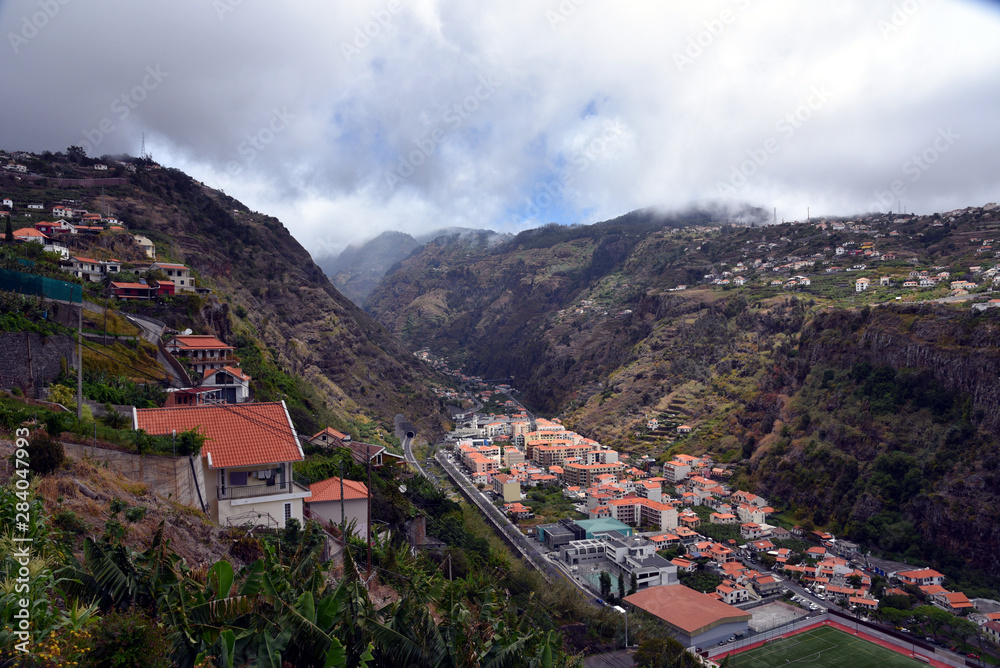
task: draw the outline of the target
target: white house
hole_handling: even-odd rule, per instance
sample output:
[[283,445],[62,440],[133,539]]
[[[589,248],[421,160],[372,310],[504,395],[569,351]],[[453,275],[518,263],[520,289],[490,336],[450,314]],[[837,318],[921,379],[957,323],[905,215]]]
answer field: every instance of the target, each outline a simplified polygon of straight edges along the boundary
[[283,528],[289,519],[304,520],[303,500],[311,495],[310,489],[293,482],[292,463],[305,459],[284,401],[223,405],[206,405],[134,410],[134,427],[155,435],[167,435],[195,429],[206,438],[200,452],[196,477],[200,479],[211,519],[221,525],[249,524]]
[[200,385],[204,388],[213,388],[218,390],[219,398],[227,404],[243,403],[249,399],[249,384],[251,377],[239,369],[228,366],[225,366],[219,369],[207,371]]
[[14,207],[13,206],[13,202],[11,199],[7,198],[3,198],[0,202],[1,205],[10,208]]
[[151,240],[141,235],[134,235],[134,238],[137,244],[149,259],[156,260],[156,251],[155,246]]
[[60,206],[54,206],[51,211],[53,217],[57,219],[64,218],[72,218],[74,214],[72,207]]
[[856,292],[864,292],[869,288],[870,284],[870,280],[867,278],[860,278],[856,280]]
[[353,534],[360,537],[367,535],[369,521],[368,512],[368,499],[369,493],[367,487],[361,482],[333,477],[310,485],[310,496],[305,499],[307,517],[339,526],[353,527]]
[[63,267],[64,270],[69,272],[75,276],[91,282],[101,282],[107,274],[118,274],[121,270],[121,263],[117,260],[99,260],[91,258],[79,256],[72,256]]
[[160,270],[174,283],[177,292],[194,292],[194,281],[190,276],[190,269],[184,265],[158,262],[150,265],[150,270]]

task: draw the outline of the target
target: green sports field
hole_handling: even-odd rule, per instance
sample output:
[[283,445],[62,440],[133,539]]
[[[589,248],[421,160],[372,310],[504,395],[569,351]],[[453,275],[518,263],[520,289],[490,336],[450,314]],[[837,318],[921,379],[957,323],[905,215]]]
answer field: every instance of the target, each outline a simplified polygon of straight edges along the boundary
[[845,666],[852,668],[910,668],[927,665],[841,631],[828,627],[822,627],[789,638],[768,642],[764,646],[730,657],[730,665],[736,668],[772,668],[784,666],[806,666],[822,668],[841,668]]

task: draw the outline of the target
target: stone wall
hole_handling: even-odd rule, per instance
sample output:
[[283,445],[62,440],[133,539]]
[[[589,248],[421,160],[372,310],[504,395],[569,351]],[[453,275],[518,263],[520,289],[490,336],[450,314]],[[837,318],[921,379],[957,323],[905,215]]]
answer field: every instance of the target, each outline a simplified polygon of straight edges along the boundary
[[75,368],[75,358],[76,348],[73,338],[68,336],[44,336],[34,333],[6,332],[0,334],[0,375],[7,384],[11,384],[8,379],[14,379],[25,386],[36,390],[30,393],[33,398],[38,398],[37,389],[46,386],[59,375],[61,368],[61,360],[65,359],[67,368]]
[[[109,469],[133,480],[145,483],[160,496],[196,508],[201,508],[198,491],[199,487],[202,501],[207,505],[208,501],[203,471],[200,460],[196,457],[174,457],[154,455],[141,456],[134,454],[71,443],[63,443],[67,455],[77,459],[86,458],[108,464]],[[193,463],[195,474],[191,473]]]

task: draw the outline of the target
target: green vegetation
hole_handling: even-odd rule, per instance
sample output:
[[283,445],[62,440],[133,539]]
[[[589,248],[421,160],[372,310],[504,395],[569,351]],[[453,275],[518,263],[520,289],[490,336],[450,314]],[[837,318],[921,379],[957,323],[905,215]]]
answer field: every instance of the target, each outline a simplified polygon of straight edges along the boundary
[[769,641],[764,646],[732,656],[729,664],[735,668],[765,668],[800,661],[823,668],[838,668],[848,665],[858,668],[912,668],[925,665],[891,650],[829,627],[821,627],[792,637]]
[[697,570],[691,573],[678,572],[678,577],[681,583],[697,591],[707,593],[714,592],[717,586],[722,584],[723,580],[719,575],[703,570]]

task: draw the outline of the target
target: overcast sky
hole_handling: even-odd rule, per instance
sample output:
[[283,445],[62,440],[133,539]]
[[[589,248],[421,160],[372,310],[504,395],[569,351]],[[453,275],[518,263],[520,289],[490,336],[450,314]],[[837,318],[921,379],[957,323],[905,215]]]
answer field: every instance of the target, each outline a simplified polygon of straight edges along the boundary
[[900,206],[922,214],[1000,200],[1000,7],[994,2],[963,0],[666,0],[340,1],[184,0],[139,3],[134,0],[4,0],[0,6],[1,148],[39,151],[83,145],[91,156],[122,152],[138,154],[143,131],[152,157],[234,195],[253,209],[278,216],[317,258],[390,229],[415,233],[452,225],[515,231],[547,222],[596,222],[648,205],[670,209],[715,200],[778,208],[778,219],[805,219],[806,213],[840,215]]

